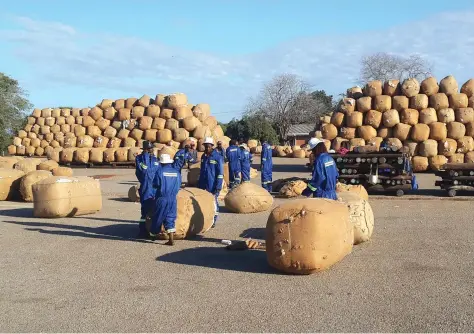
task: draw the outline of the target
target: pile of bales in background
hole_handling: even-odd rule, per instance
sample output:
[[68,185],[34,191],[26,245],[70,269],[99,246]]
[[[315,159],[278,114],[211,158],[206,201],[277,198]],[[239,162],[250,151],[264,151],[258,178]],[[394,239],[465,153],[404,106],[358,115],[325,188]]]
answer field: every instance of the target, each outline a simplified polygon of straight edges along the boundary
[[106,163],[134,161],[136,155],[140,153],[144,139],[154,143],[156,155],[169,154],[173,157],[177,150],[192,140],[196,141],[198,150],[203,151],[203,142],[205,137],[213,137],[215,141],[221,141],[226,147],[231,139],[225,136],[215,117],[210,115],[210,104],[189,105],[187,95],[180,93],[168,95],[159,94],[153,99],[146,95],[141,97],[115,100],[104,99],[94,107],[79,109],[55,108],[35,109],[27,119],[27,124],[24,129],[19,131],[12,144],[8,148],[9,155],[26,156],[46,156],[50,159],[62,163]]
[[372,145],[379,147],[384,138],[388,138],[390,144],[399,148],[404,147],[413,157],[412,163],[415,171],[436,170],[445,163],[474,163],[474,79],[469,80],[460,88],[454,76],[447,76],[439,82],[432,76],[419,83],[415,78],[410,78],[401,83],[397,80],[382,81],[369,81],[364,88],[354,87],[347,90],[347,97],[342,100],[337,109],[332,115],[323,117],[320,129],[317,133],[332,149],[338,150],[344,141],[349,141],[351,148],[366,145]]

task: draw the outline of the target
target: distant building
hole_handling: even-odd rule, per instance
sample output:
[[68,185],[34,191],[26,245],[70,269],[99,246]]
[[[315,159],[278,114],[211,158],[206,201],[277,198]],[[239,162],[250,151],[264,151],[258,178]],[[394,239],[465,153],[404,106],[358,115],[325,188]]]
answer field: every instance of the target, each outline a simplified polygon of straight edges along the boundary
[[313,132],[315,128],[315,124],[308,123],[310,124],[301,124],[291,125],[287,135],[287,140],[291,146],[300,145],[307,143],[307,142],[311,137],[311,132]]

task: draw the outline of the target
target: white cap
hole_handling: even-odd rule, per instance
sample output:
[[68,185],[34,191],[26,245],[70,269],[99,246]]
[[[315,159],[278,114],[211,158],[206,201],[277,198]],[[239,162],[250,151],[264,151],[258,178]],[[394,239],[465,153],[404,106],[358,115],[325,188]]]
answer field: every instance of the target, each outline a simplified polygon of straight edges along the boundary
[[170,156],[169,154],[163,154],[161,155],[160,156],[160,163],[163,164],[169,164],[173,163],[173,161]]
[[311,138],[308,143],[309,149],[312,150],[320,143],[323,142],[320,139],[316,138]]
[[202,144],[209,144],[214,145],[214,142],[212,137],[206,137],[204,143]]

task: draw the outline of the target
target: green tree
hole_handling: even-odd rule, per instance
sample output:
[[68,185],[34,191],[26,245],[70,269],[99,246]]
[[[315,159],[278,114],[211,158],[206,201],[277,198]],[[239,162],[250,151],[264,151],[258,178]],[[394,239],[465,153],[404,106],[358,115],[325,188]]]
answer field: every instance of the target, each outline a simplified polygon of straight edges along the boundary
[[218,125],[220,125],[225,135],[227,127],[227,125],[229,124],[225,123],[218,122]]
[[25,113],[33,107],[26,97],[27,95],[25,91],[19,86],[18,81],[0,72],[0,151],[4,152],[8,145],[12,144],[12,139],[15,134],[19,130],[25,125],[27,113]]
[[258,115],[245,115],[241,120],[234,119],[228,123],[227,128],[225,134],[230,138],[242,141],[247,141],[250,139],[259,139],[263,138],[270,141],[274,143],[278,143],[278,137],[277,133],[271,123],[262,116]]
[[316,90],[311,93],[311,97],[320,104],[320,108],[322,112],[330,112],[334,110],[335,108],[335,103],[334,99],[332,95],[327,95],[327,93],[323,90]]

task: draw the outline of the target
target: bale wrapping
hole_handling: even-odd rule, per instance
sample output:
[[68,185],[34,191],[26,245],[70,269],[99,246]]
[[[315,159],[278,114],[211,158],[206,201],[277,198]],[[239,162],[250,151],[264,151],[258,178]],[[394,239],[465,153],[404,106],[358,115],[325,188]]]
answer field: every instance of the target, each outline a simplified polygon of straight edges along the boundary
[[448,162],[451,163],[463,163],[464,161],[464,154],[460,153],[455,153],[457,154],[454,154],[448,158]]
[[358,128],[358,136],[366,141],[368,141],[376,137],[377,136],[377,132],[373,127],[369,125],[365,125]]
[[466,94],[462,93],[454,93],[450,95],[449,96],[449,101],[450,107],[454,109],[461,108],[467,108],[468,106],[468,97]]
[[456,122],[459,122],[465,124],[469,123],[474,121],[474,109],[472,108],[460,108],[455,110],[455,118]]
[[419,144],[419,154],[424,157],[433,157],[437,155],[438,155],[438,144],[435,140],[429,139],[428,139]]
[[373,80],[375,81],[370,81],[365,85],[364,90],[364,95],[366,96],[375,97],[381,95],[382,95],[383,86],[382,82],[378,80]]
[[354,128],[344,127],[340,129],[340,136],[345,139],[347,140],[355,138],[356,132],[356,128]]
[[434,110],[439,110],[447,108],[449,108],[449,101],[448,96],[444,93],[437,93],[429,97],[429,107],[436,109]]
[[193,109],[193,113],[195,117],[197,117],[202,123],[209,115],[210,117],[210,105],[208,104],[197,104]]
[[4,168],[0,168],[0,201],[13,200],[21,198],[20,192],[19,192],[21,180],[25,173],[24,171],[17,169]]
[[418,110],[422,110],[423,109],[428,108],[429,104],[429,99],[427,95],[423,94],[418,94],[415,96],[410,98],[410,102],[409,104],[410,108]]
[[51,171],[56,168],[60,166],[59,165],[57,161],[49,160],[41,162],[37,167],[37,170],[42,171]]
[[400,114],[401,122],[405,124],[412,125],[414,125],[418,124],[419,118],[419,114],[418,110],[409,108],[408,109],[404,109]]
[[464,136],[457,141],[457,153],[462,153],[464,154],[470,152],[474,150],[474,140],[473,138],[468,136]]
[[390,110],[392,107],[392,99],[390,96],[386,95],[378,95],[380,96],[376,96],[373,100],[373,109],[383,112]]
[[421,156],[414,156],[412,160],[412,168],[414,172],[423,172],[427,170],[428,170],[429,164],[429,160],[427,157]]
[[359,112],[353,112],[346,115],[346,125],[349,127],[356,128],[363,125],[363,113]]
[[67,167],[59,167],[52,170],[53,177],[54,176],[67,176],[65,177],[71,176],[73,175],[73,171],[71,168]]
[[403,141],[407,140],[410,134],[411,126],[411,125],[406,124],[402,123],[398,123],[393,129],[393,135],[394,137],[399,139],[399,140]]
[[438,121],[445,123],[455,122],[455,113],[453,109],[449,108],[442,108],[444,109],[440,109],[437,113]]
[[[370,110],[366,112],[364,122],[365,125],[369,125],[377,129],[380,125],[382,121],[382,113],[376,110]],[[337,125],[333,123],[333,124],[337,126]]]
[[443,155],[447,157],[449,157],[456,153],[457,147],[457,141],[453,139],[449,138],[445,139],[447,140],[441,141],[439,142],[438,147],[438,154]]
[[436,78],[432,77],[429,77],[422,81],[420,89],[421,93],[425,94],[428,96],[434,95],[435,94],[439,92],[439,86]]
[[451,122],[447,124],[448,136],[449,138],[457,140],[460,139],[465,136],[466,130],[465,126],[463,123],[457,122]]
[[180,106],[186,105],[188,102],[187,97],[185,94],[181,93],[174,93],[176,94],[171,94],[166,97],[165,102],[166,106],[171,109],[175,109]]
[[350,223],[348,208],[340,202],[324,199],[303,199],[292,201],[279,206],[272,211],[268,219],[266,229],[266,250],[268,263],[273,267],[281,271],[298,274],[307,274],[325,270],[341,260],[352,251],[353,237],[353,227]]
[[430,124],[438,121],[437,113],[435,109],[433,108],[425,108],[419,112],[419,120],[417,120],[421,123],[429,125]]
[[[145,115],[145,108],[141,106],[136,106],[132,108],[131,113],[131,118],[134,119],[139,119]],[[156,115],[155,117],[157,117]]]
[[386,111],[382,116],[382,120],[384,127],[391,128],[395,126],[396,124],[400,123],[400,119],[398,111],[394,109],[393,109]]
[[402,94],[409,98],[416,96],[420,91],[420,85],[417,79],[413,78],[409,78],[405,80],[404,81],[401,87]]
[[392,108],[400,112],[409,107],[409,99],[405,96],[394,96],[392,99]]
[[441,80],[439,84],[439,89],[441,93],[445,93],[446,95],[450,95],[454,94],[458,92],[458,84],[455,78],[451,75],[449,75]]
[[445,123],[439,122],[434,122],[429,125],[430,129],[429,134],[430,132],[429,138],[438,141],[442,141],[446,140],[447,136],[447,128]]
[[422,142],[428,139],[429,139],[430,133],[430,128],[428,125],[419,123],[420,124],[416,124],[412,127],[411,138],[412,140],[416,142]]
[[340,112],[348,114],[354,112],[356,108],[356,103],[355,99],[351,98],[342,98],[340,102],[338,108]]
[[25,174],[37,170],[37,166],[42,162],[41,159],[33,158],[27,158],[29,159],[24,159],[19,161],[15,164],[14,169],[22,171]]
[[305,181],[301,180],[294,180],[296,181],[292,181],[286,182],[283,186],[279,191],[278,197],[287,198],[292,198],[300,196],[307,187],[307,183]]
[[40,170],[32,171],[25,175],[21,178],[20,187],[20,192],[24,201],[29,202],[33,202],[33,195],[32,186],[36,183],[47,178],[52,176],[52,173],[50,171]]
[[[324,124],[321,126],[321,130],[323,138],[326,139],[331,140],[337,137],[337,128],[332,124]],[[195,136],[194,136],[194,137],[198,138]]]
[[357,111],[365,113],[366,112],[372,109],[372,99],[370,96],[367,96],[357,99],[356,103],[357,107]]
[[401,95],[401,89],[399,80],[388,80],[386,81],[385,81],[383,89],[383,94],[391,97],[397,95]]
[[266,190],[259,186],[252,183],[243,183],[229,191],[224,200],[227,209],[234,213],[252,213],[265,211],[272,207],[273,201],[273,197]]
[[338,200],[343,203],[348,207],[349,213],[349,220],[353,227],[354,231],[354,235],[353,244],[356,245],[364,242],[369,241],[372,235],[374,227],[374,214],[372,209],[368,201],[360,197],[353,193],[349,192],[339,192],[338,195]]

